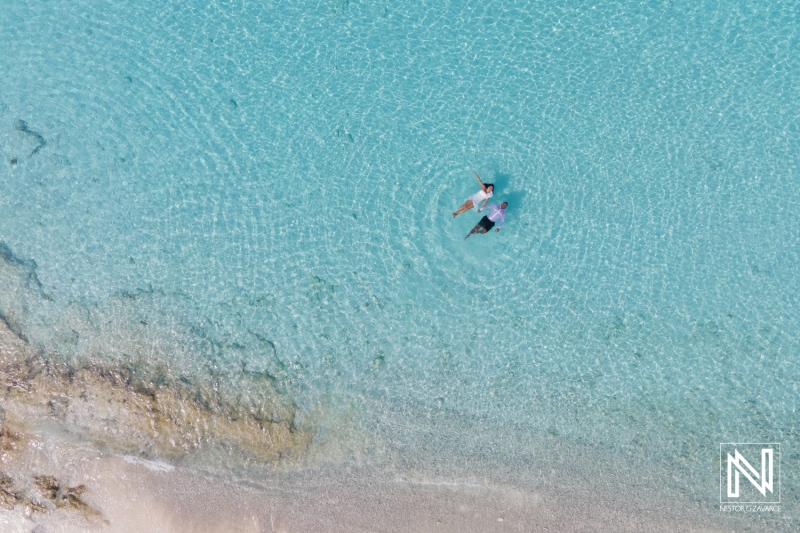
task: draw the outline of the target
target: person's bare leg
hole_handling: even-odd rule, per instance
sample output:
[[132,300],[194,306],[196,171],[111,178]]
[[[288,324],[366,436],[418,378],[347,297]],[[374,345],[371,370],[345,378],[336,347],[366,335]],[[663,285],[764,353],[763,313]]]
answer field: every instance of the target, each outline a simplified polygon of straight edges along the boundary
[[452,218],[455,218],[456,216],[461,214],[474,207],[473,201],[468,199],[456,212],[452,213]]
[[[480,225],[476,225],[464,239],[465,240],[470,236],[476,233]],[[482,232],[485,233],[485,232],[486,231]]]

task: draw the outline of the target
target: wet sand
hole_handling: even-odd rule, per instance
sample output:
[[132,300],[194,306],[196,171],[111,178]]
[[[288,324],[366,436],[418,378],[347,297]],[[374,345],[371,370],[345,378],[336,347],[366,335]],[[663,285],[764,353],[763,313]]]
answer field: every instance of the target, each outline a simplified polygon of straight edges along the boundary
[[[399,479],[388,482],[366,472],[343,473],[332,468],[298,472],[291,476],[280,474],[260,485],[226,482],[161,463],[89,454],[75,448],[50,449],[46,445],[29,455],[26,467],[51,472],[62,485],[61,496],[39,503],[48,510],[32,513],[23,506],[0,511],[0,525],[5,532],[151,531],[170,532],[360,532],[375,531],[394,532],[625,531],[660,532],[664,531],[711,532],[732,531],[714,527],[680,509],[605,496],[593,496],[572,486],[563,491],[531,492],[489,484],[443,480]],[[66,501],[65,493],[83,489],[80,506]]]

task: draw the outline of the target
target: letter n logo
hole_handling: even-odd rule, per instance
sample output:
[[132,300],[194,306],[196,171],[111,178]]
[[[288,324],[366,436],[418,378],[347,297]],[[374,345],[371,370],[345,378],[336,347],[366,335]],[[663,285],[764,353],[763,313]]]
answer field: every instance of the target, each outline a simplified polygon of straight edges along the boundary
[[774,443],[722,443],[720,447],[720,503],[780,503],[779,485],[780,461],[780,444]]

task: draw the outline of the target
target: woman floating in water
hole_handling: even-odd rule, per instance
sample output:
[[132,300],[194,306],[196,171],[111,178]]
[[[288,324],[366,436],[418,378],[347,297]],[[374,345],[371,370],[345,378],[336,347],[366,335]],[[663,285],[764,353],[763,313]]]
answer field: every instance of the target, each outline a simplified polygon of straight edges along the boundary
[[473,208],[477,210],[484,207],[489,198],[493,196],[494,184],[483,184],[479,176],[474,172],[475,175],[482,189],[469,197],[466,201],[456,212],[452,213],[453,218]]

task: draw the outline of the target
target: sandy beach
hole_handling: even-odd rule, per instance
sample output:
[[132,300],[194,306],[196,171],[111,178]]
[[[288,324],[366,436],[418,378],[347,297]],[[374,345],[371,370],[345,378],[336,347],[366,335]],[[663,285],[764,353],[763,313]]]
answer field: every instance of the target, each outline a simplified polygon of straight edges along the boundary
[[757,530],[722,527],[694,512],[666,505],[616,498],[613,494],[597,495],[566,486],[561,491],[533,492],[475,482],[441,479],[384,481],[365,472],[351,472],[344,477],[340,471],[323,469],[290,475],[278,475],[260,485],[249,483],[236,484],[198,475],[163,463],[122,457],[92,456],[83,451],[52,454],[45,445],[29,456],[27,467],[51,472],[60,485],[58,497],[36,500],[37,509],[32,512],[29,502],[1,512],[0,517],[3,532],[72,532],[95,531],[132,532],[148,531],[173,532],[489,532],[627,531],[646,532],[681,531],[699,533]]

